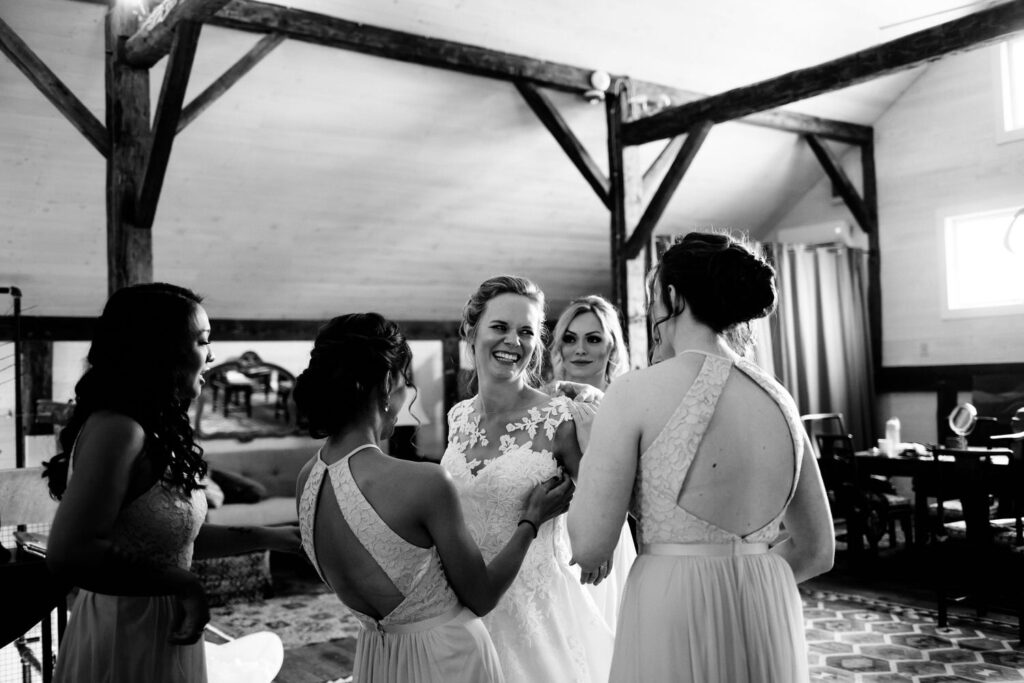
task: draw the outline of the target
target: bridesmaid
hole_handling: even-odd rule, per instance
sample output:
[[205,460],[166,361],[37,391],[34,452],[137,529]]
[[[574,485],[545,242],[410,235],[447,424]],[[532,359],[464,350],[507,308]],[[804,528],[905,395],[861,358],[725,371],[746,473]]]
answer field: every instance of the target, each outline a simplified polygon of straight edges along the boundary
[[362,683],[486,683],[504,680],[494,646],[479,616],[490,611],[511,583],[538,531],[550,518],[566,510],[572,494],[569,479],[549,479],[533,487],[515,511],[518,523],[505,534],[501,551],[486,565],[464,522],[462,510],[450,477],[435,464],[409,462],[385,456],[379,445],[392,434],[398,414],[411,390],[411,349],[396,324],[375,313],[345,315],[332,320],[318,333],[308,368],[299,376],[294,390],[297,406],[308,419],[312,435],[327,439],[298,477],[297,494],[303,547],[319,574],[363,625],[356,647],[353,679]]
[[212,360],[209,320],[197,294],[172,284],[154,283],[127,287],[112,294],[99,318],[88,355],[88,369],[75,387],[76,403],[72,418],[59,436],[64,451],[46,464],[51,494],[61,500],[49,536],[47,564],[66,583],[80,587],[56,660],[54,681],[197,683],[206,682],[206,662],[202,634],[210,615],[199,578],[189,571],[193,557],[215,557],[262,549],[299,552],[298,527],[229,527],[205,524],[206,501],[200,481],[206,471],[202,448],[196,443],[186,410],[202,390],[204,369]]
[[[622,375],[629,369],[629,357],[618,312],[610,302],[598,295],[589,295],[572,300],[555,323],[550,354],[554,381],[569,381],[590,385],[604,393],[613,379]],[[588,589],[612,630],[616,629],[619,606],[629,570],[636,557],[636,548],[628,524],[624,524],[604,581],[590,584]],[[585,450],[598,403],[574,402],[572,406],[581,450]]]
[[[767,263],[727,235],[691,233],[665,253],[654,273],[650,311],[657,364],[618,379],[609,388],[598,413],[580,476],[577,500],[568,514],[574,556],[584,570],[599,565],[611,552],[629,505],[638,520],[640,554],[629,576],[621,610],[610,680],[620,683],[672,680],[693,683],[805,683],[809,680],[802,609],[797,583],[831,569],[834,553],[832,521],[821,478],[792,397],[771,376],[730,349],[727,333],[771,312],[777,302],[773,270]],[[784,522],[789,540],[776,543]]]

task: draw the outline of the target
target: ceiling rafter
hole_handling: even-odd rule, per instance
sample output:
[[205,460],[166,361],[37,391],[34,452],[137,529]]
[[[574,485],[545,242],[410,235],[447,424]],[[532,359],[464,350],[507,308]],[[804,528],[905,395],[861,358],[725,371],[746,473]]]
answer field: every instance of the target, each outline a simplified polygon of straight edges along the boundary
[[36,87],[105,158],[109,155],[109,142],[106,128],[63,82],[1,18],[0,21],[0,49]]
[[125,41],[123,58],[126,63],[137,68],[147,68],[152,66],[168,53],[171,48],[176,28],[183,22],[203,22],[227,4],[230,0],[164,0],[160,4],[153,8],[135,33]]
[[515,86],[527,103],[543,124],[549,131],[572,162],[597,194],[605,207],[610,207],[610,190],[609,181],[586,149],[548,98],[531,83],[516,81]]
[[982,46],[1024,29],[1024,0],[1013,0],[988,9],[811,67],[792,71],[777,77],[735,89],[694,102],[673,107],[625,125],[623,129],[623,139],[626,144],[635,145],[674,136],[688,129],[698,121],[705,120],[720,123],[847,87],[929,62],[954,53]]

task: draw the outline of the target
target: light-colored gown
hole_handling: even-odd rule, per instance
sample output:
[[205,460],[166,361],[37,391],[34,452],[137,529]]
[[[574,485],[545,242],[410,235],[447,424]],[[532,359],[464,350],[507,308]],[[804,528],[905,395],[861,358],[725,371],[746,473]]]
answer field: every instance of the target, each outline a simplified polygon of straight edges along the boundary
[[[72,608],[56,661],[54,680],[58,682],[133,683],[203,683],[207,680],[204,642],[200,641],[191,645],[173,645],[167,641],[174,628],[174,596],[115,596],[80,590]],[[112,543],[118,555],[141,565],[190,569],[194,542],[205,518],[207,507],[204,491],[198,488],[185,497],[179,490],[170,488],[161,481],[129,503],[119,512],[112,533]]]
[[[612,556],[612,567],[605,579],[598,584],[586,584],[586,589],[590,594],[609,627],[614,632],[617,626],[619,607],[630,569],[637,556],[634,540],[627,523],[623,523],[619,538]],[[569,405],[577,431],[577,438],[581,453],[585,451],[589,441],[590,429],[598,407],[598,403],[573,401]]]
[[[612,632],[586,588],[580,584],[578,570],[568,564],[571,554],[563,515],[541,525],[537,538],[529,549],[517,577],[494,610],[484,617],[509,683],[602,683],[607,680],[613,643]],[[449,413],[449,442],[441,463],[454,479],[470,532],[488,562],[500,551],[514,531],[522,515],[527,498],[535,486],[558,474],[560,468],[552,452],[552,440],[559,425],[572,418],[568,397],[556,397],[510,421],[493,445],[480,427],[480,416],[473,399],[458,403]],[[495,447],[500,455],[486,461],[467,459],[467,450],[477,445]]]
[[504,680],[493,644],[481,620],[459,602],[445,576],[439,555],[434,547],[424,548],[409,543],[388,526],[363,495],[352,476],[349,462],[352,454],[372,445],[368,444],[355,450],[329,466],[318,456],[300,495],[300,526],[303,548],[324,582],[313,541],[317,502],[325,474],[332,487],[343,517],[357,539],[404,596],[403,601],[380,621],[351,609],[362,628],[356,646],[353,675],[356,683],[499,683]]
[[[701,371],[667,425],[640,457],[632,504],[637,519],[641,553],[632,568],[623,599],[610,681],[617,683],[673,681],[699,683],[802,683],[809,680],[801,602],[790,566],[782,557],[768,550],[768,543],[778,536],[782,516],[793,496],[799,474],[803,441],[798,412],[786,391],[754,364],[706,354]],[[694,515],[677,504],[688,473],[733,367],[753,379],[775,400],[787,421],[793,440],[793,484],[786,501],[779,500],[779,512],[760,529],[740,537]]]

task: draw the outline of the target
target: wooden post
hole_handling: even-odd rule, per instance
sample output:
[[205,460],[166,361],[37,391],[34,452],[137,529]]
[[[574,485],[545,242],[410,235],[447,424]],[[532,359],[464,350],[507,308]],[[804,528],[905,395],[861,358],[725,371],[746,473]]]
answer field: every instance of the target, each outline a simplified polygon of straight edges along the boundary
[[879,234],[881,230],[878,220],[878,208],[873,140],[861,144],[863,202],[868,220],[875,228],[869,233],[868,272],[869,279],[868,294],[868,307],[871,341],[871,346],[876,384],[882,365],[882,308]]
[[621,79],[613,83],[606,96],[606,114],[608,137],[611,233],[612,300],[622,313],[626,339],[630,349],[630,368],[645,367],[647,357],[647,337],[644,304],[644,279],[646,274],[644,257],[628,259],[626,249],[627,237],[640,220],[643,197],[643,170],[640,165],[637,148],[624,146],[621,135],[622,127],[628,114],[628,81]]
[[52,399],[52,374],[53,342],[49,340],[22,339],[23,368],[24,378],[21,389],[22,395],[22,416],[24,433],[30,435],[49,434],[53,433],[52,425],[37,425],[37,399]]
[[152,236],[150,230],[141,228],[135,223],[135,206],[145,167],[151,136],[149,123],[150,111],[149,70],[130,67],[122,59],[124,42],[139,29],[139,18],[121,3],[114,3],[108,11],[106,29],[106,126],[110,136],[110,153],[107,160],[107,217],[108,295],[129,284],[151,282],[153,278]]

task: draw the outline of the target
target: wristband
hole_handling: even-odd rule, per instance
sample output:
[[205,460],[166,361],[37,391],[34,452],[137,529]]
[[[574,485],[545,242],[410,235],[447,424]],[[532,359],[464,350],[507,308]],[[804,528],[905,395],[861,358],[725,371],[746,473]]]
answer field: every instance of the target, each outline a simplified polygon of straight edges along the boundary
[[532,527],[533,533],[533,538],[536,539],[538,532],[538,526],[532,521],[528,519],[524,518],[519,520],[517,526],[524,524],[528,524]]

